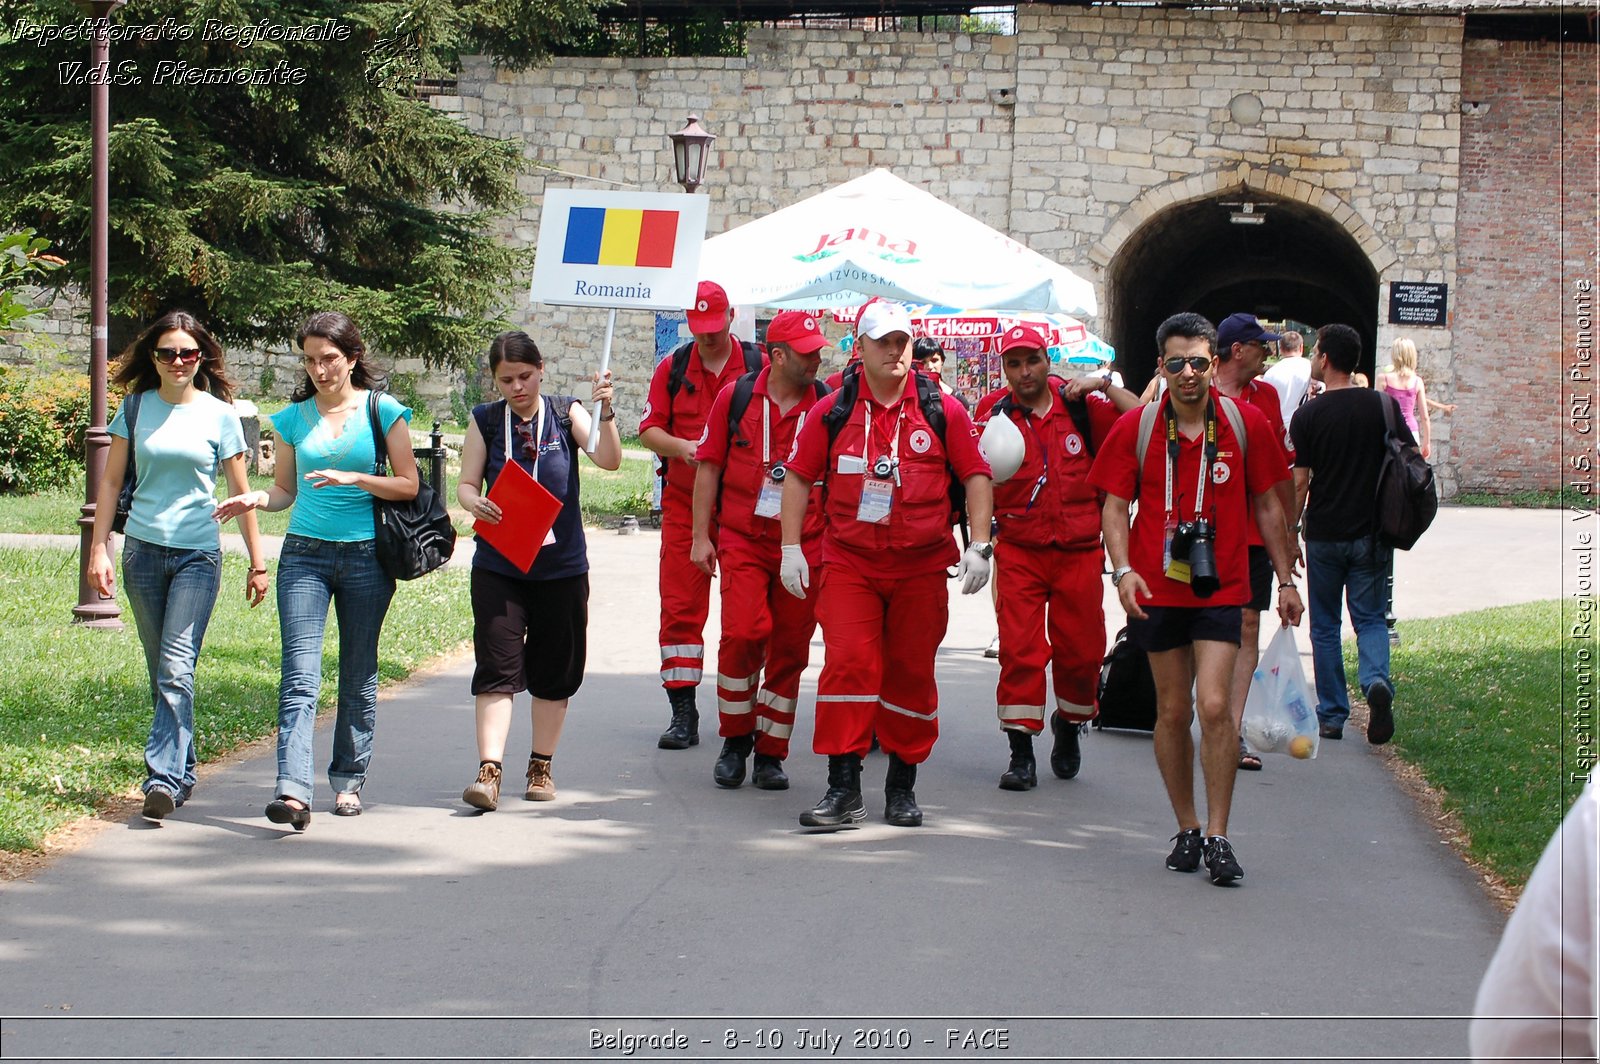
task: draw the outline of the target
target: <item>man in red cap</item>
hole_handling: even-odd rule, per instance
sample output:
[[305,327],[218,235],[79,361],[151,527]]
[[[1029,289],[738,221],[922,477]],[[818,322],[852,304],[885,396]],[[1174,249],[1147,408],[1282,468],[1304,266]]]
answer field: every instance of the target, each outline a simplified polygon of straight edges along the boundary
[[993,491],[998,531],[995,549],[1000,674],[997,689],[997,714],[1011,746],[1010,764],[998,782],[1001,789],[1025,792],[1038,784],[1033,740],[1043,729],[1046,704],[1046,665],[1051,667],[1055,696],[1051,769],[1059,779],[1074,779],[1081,766],[1081,728],[1096,715],[1095,695],[1105,640],[1102,581],[1103,565],[1098,491],[1087,481],[1094,456],[1121,413],[1139,404],[1136,396],[1101,377],[1080,377],[1070,382],[1051,375],[1047,340],[1033,327],[1015,326],[1001,338],[1000,354],[1007,387],[983,398],[976,417],[981,426],[992,417],[1007,417],[1018,427],[1025,447],[1020,467]]
[[[825,517],[817,612],[824,632],[825,662],[818,686],[814,750],[829,757],[829,788],[819,804],[799,817],[805,826],[845,826],[866,817],[860,784],[861,764],[875,732],[890,761],[885,781],[885,818],[891,825],[911,827],[923,823],[913,790],[918,766],[930,753],[938,734],[938,698],[934,670],[936,652],[948,625],[947,565],[958,560],[963,593],[980,591],[989,575],[992,498],[989,475],[970,419],[960,403],[911,370],[911,324],[903,306],[879,301],[866,308],[856,326],[860,369],[846,378],[840,390],[820,401],[799,431],[787,465],[781,510],[782,552],[779,577],[791,595],[805,597],[812,581],[803,538],[814,482],[822,480]],[[964,484],[973,542],[962,555],[952,537],[949,490],[952,474]]]
[[640,442],[660,456],[663,464],[662,525],[659,572],[661,677],[671,705],[671,722],[657,742],[661,749],[685,749],[699,743],[696,696],[704,665],[704,628],[709,612],[710,576],[690,562],[695,451],[715,397],[746,371],[760,368],[765,360],[754,344],[742,344],[730,334],[733,312],[724,289],[713,281],[699,283],[696,304],[685,312],[693,339],[656,366],[640,425]]
[[[783,766],[795,717],[800,679],[809,659],[810,640],[816,624],[811,601],[786,594],[779,581],[780,549],[779,513],[788,455],[797,429],[825,389],[816,379],[826,341],[812,314],[786,310],[770,321],[765,340],[771,364],[754,376],[748,374],[718,394],[696,455],[691,561],[710,577],[721,567],[721,634],[717,656],[719,731],[725,742],[712,774],[717,785],[736,789],[745,779],[747,759],[755,752],[752,782],[760,789],[783,790],[789,786]],[[820,566],[821,511],[817,507],[808,516],[801,542],[810,566]]]

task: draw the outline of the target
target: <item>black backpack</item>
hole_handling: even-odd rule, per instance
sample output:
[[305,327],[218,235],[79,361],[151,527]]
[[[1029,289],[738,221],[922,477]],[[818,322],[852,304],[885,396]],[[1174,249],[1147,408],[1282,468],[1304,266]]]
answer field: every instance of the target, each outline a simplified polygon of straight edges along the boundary
[[123,404],[128,435],[128,457],[124,476],[112,522],[112,532],[123,533],[131,510],[137,478],[135,447],[135,432],[141,397],[141,392],[132,392],[125,397]]
[[1129,636],[1125,626],[1117,634],[1110,650],[1103,659],[1097,692],[1098,714],[1093,723],[1096,729],[1110,728],[1153,732],[1156,720],[1156,691],[1147,655]]
[[[938,436],[946,451],[951,524],[960,528],[964,546],[968,537],[965,520],[966,499],[964,485],[948,462],[947,425],[943,404],[943,393],[936,382],[925,374],[912,370],[920,411],[930,427]],[[829,455],[852,410],[860,391],[860,362],[853,362],[845,367],[836,398],[823,417],[828,433]]]
[[[667,383],[668,397],[674,397],[687,384],[692,394],[694,386],[686,381],[686,376],[689,356],[695,341],[690,341],[679,346],[670,354],[671,366]],[[761,349],[757,344],[745,341],[739,341],[747,373],[757,373],[763,366],[763,355]]]
[[1397,434],[1397,404],[1391,397],[1382,396],[1386,427],[1384,455],[1378,476],[1375,503],[1376,531],[1379,545],[1408,551],[1432,523],[1438,509],[1438,496],[1433,470],[1415,443],[1402,441]]
[[[753,397],[753,389],[760,369],[742,374],[734,383],[728,413],[729,440],[737,445],[746,445],[747,441],[743,439],[739,429],[740,423]],[[821,379],[813,382],[815,396],[819,399],[831,393],[831,389]]]
[[[1090,430],[1091,426],[1086,399],[1069,400],[1066,395],[1067,382],[1052,375],[1049,379],[1057,395],[1083,441],[1089,458],[1093,460],[1097,449]],[[990,417],[997,413],[1007,415],[1018,407],[1009,391],[990,408]]]

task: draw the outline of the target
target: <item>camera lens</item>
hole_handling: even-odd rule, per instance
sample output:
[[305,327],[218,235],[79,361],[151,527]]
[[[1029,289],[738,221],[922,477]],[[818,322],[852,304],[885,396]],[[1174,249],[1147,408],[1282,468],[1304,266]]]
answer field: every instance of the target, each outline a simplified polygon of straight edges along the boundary
[[894,463],[892,459],[885,456],[878,459],[874,462],[873,469],[874,476],[880,478],[887,478],[893,475],[894,469]]
[[770,471],[770,477],[775,482],[781,482],[786,475],[786,468],[781,464],[777,464],[772,467]]

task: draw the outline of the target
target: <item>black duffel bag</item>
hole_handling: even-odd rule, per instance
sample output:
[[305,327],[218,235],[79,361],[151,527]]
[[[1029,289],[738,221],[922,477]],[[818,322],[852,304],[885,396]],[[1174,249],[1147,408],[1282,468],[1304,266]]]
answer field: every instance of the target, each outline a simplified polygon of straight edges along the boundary
[[[375,540],[374,547],[377,560],[387,574],[397,580],[412,580],[433,571],[448,562],[454,551],[457,535],[442,498],[419,474],[418,492],[412,500],[388,500],[373,496]],[[370,391],[368,405],[369,420],[374,439],[375,475],[390,476],[387,444],[380,426],[378,391]]]

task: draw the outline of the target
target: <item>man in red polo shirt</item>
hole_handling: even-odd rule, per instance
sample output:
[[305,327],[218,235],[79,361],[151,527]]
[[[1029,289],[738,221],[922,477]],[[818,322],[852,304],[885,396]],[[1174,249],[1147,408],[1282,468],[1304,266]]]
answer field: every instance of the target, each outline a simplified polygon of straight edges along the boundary
[[[1127,614],[1130,637],[1147,652],[1158,696],[1154,751],[1179,829],[1166,864],[1171,871],[1196,872],[1203,858],[1213,883],[1226,884],[1244,877],[1227,835],[1237,756],[1238,731],[1229,708],[1229,688],[1240,639],[1241,607],[1249,600],[1248,527],[1252,507],[1261,528],[1280,528],[1284,517],[1273,487],[1286,473],[1264,417],[1254,408],[1213,393],[1215,329],[1200,314],[1182,313],[1165,320],[1156,332],[1166,395],[1121,417],[1097,456],[1090,482],[1107,494],[1101,526],[1120,602]],[[1292,559],[1283,536],[1268,536],[1266,545],[1278,580],[1278,615],[1284,624],[1298,624],[1304,607],[1292,579]],[[1189,726],[1197,713],[1201,730],[1200,758],[1208,810],[1203,838],[1194,800],[1194,750]],[[1132,500],[1141,501],[1130,532],[1129,517]]]
[[[1253,314],[1236,312],[1218,324],[1217,361],[1213,384],[1218,393],[1255,406],[1262,413],[1280,447],[1285,467],[1291,470],[1290,478],[1276,484],[1280,507],[1287,516],[1294,512],[1292,443],[1284,426],[1280,396],[1273,385],[1257,378],[1264,372],[1265,362],[1281,335],[1264,329]],[[1264,530],[1256,528],[1252,517],[1248,555],[1251,595],[1242,613],[1241,645],[1233,676],[1230,698],[1236,726],[1241,722],[1251,678],[1259,660],[1260,614],[1271,606],[1273,569],[1263,539]],[[1261,757],[1250,751],[1241,738],[1239,749],[1239,769],[1261,770]],[[1299,540],[1284,529],[1269,530],[1274,534],[1284,535],[1292,553]]]
[[[779,515],[788,454],[796,432],[823,391],[816,379],[826,341],[812,314],[786,310],[772,319],[765,336],[770,366],[727,387],[716,397],[697,454],[691,561],[710,577],[721,568],[721,633],[717,656],[719,731],[725,742],[712,774],[717,785],[736,789],[745,779],[747,760],[754,751],[753,783],[760,789],[783,790],[789,786],[783,766],[795,717],[800,679],[809,659],[810,640],[816,625],[811,601],[786,594],[779,581],[780,545]],[[821,507],[808,514],[801,542],[812,569],[820,565]],[[735,432],[729,424],[736,395],[745,403]]]
[[1068,381],[1051,376],[1047,340],[1032,327],[1017,326],[1001,337],[1000,358],[1008,387],[987,395],[979,404],[977,420],[982,425],[994,416],[1007,416],[1019,427],[1025,446],[1022,464],[1006,482],[993,487],[998,531],[995,546],[1000,673],[997,689],[997,713],[1011,748],[1011,763],[1000,779],[1000,789],[1023,792],[1038,785],[1033,740],[1043,729],[1046,693],[1045,667],[1050,665],[1055,689],[1051,767],[1057,778],[1074,779],[1081,765],[1079,737],[1083,726],[1096,715],[1095,695],[1105,642],[1099,497],[1088,478],[1094,457],[1121,413],[1137,405],[1137,397],[1100,376]]
[[[859,773],[875,732],[890,761],[885,786],[885,817],[891,825],[912,827],[923,823],[913,790],[918,765],[929,755],[938,733],[935,657],[948,623],[947,565],[958,561],[963,593],[975,593],[988,581],[992,486],[974,428],[961,403],[911,371],[911,323],[901,305],[877,301],[865,309],[856,328],[860,370],[838,391],[819,402],[796,437],[783,490],[781,579],[791,594],[804,598],[811,583],[802,537],[814,481],[822,480],[825,515],[817,612],[823,628],[826,664],[819,679],[814,750],[829,757],[829,788],[820,802],[799,818],[805,826],[841,826],[865,818]],[[973,543],[962,554],[951,533],[949,492],[952,472],[964,484]]]
[[[662,360],[654,373],[640,424],[640,442],[663,459],[662,525],[659,569],[661,677],[672,709],[670,725],[657,741],[661,749],[685,749],[699,743],[696,690],[703,673],[705,624],[709,613],[710,576],[690,562],[695,452],[713,402],[722,389],[751,368],[752,350],[730,334],[733,310],[722,286],[705,280],[698,287],[696,304],[685,312],[693,339],[684,359],[674,356]],[[681,365],[681,378],[673,370]]]

